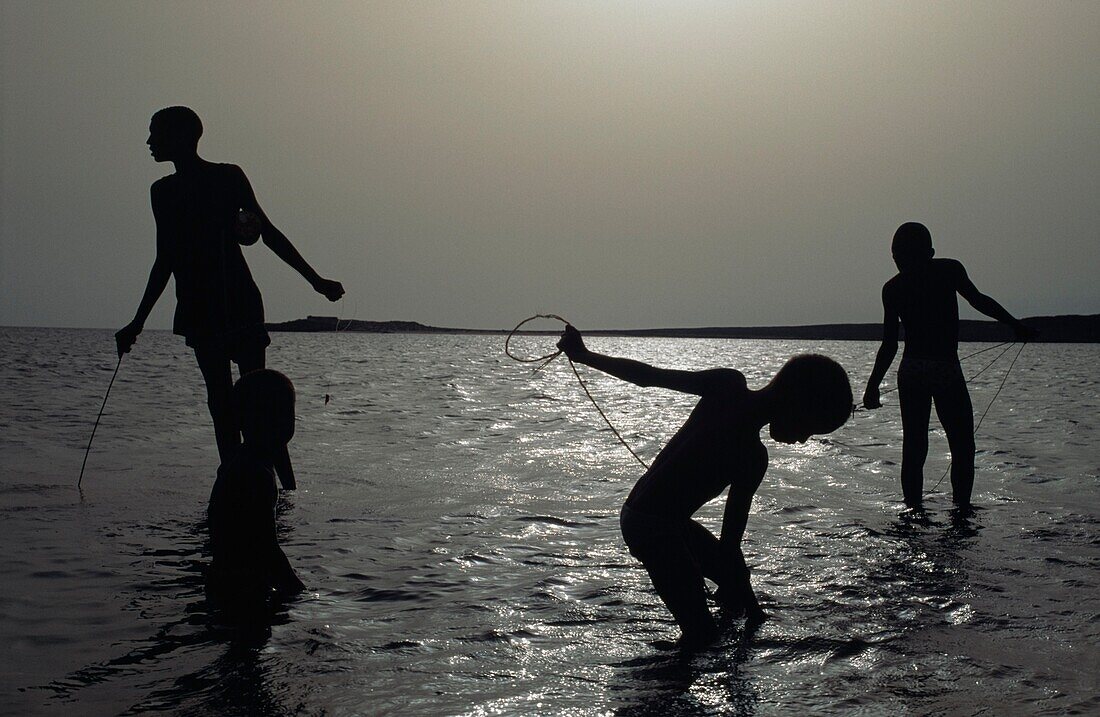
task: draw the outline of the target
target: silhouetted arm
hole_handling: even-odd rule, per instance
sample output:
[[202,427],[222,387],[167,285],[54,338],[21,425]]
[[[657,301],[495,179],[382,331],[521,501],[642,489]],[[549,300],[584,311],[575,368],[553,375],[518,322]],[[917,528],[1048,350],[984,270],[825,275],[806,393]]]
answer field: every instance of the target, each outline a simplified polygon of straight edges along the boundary
[[162,294],[172,273],[167,244],[167,230],[163,220],[163,198],[155,183],[151,189],[151,203],[156,225],[156,254],[142,299],[133,320],[115,335],[117,351],[119,356],[129,352],[141,332],[148,317],[159,298]]
[[730,488],[725,507],[720,540],[720,544],[727,557],[733,573],[734,585],[727,586],[731,594],[726,593],[727,587],[723,585],[720,591],[720,597],[723,603],[730,607],[743,608],[747,618],[751,621],[763,620],[765,615],[758,602],[751,584],[750,574],[741,547],[754,491],[746,489],[735,482]]
[[242,208],[252,212],[261,219],[261,234],[263,241],[277,256],[303,276],[317,292],[322,294],[331,301],[337,301],[343,296],[344,290],[340,282],[323,278],[314,270],[283,233],[275,227],[260,206],[247,176],[239,169],[243,195]]
[[965,269],[961,263],[957,263],[956,291],[975,309],[985,315],[1008,325],[1013,328],[1018,339],[1026,341],[1034,337],[1036,332],[1025,325],[1013,316],[994,299],[980,292],[969,278]]
[[690,371],[663,369],[638,361],[599,354],[586,349],[579,331],[568,325],[557,345],[574,362],[581,363],[623,380],[645,387],[659,387],[699,396],[729,384],[739,378],[743,384],[743,377],[737,372],[727,369],[713,369],[701,371]]
[[881,407],[879,389],[881,382],[897,354],[899,333],[899,316],[889,295],[888,286],[883,286],[882,299],[884,309],[883,328],[883,338],[877,353],[875,362],[867,384],[863,398],[863,404],[865,408],[872,409]]

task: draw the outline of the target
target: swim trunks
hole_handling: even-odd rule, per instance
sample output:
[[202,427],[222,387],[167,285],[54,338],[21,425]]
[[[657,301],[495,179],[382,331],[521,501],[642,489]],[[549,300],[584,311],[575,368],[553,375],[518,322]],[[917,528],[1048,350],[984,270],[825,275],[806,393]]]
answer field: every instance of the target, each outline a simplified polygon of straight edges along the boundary
[[905,357],[901,361],[898,371],[899,385],[902,381],[915,388],[922,388],[928,391],[938,391],[948,389],[956,386],[961,382],[965,384],[965,379],[960,364],[957,360],[947,360]]

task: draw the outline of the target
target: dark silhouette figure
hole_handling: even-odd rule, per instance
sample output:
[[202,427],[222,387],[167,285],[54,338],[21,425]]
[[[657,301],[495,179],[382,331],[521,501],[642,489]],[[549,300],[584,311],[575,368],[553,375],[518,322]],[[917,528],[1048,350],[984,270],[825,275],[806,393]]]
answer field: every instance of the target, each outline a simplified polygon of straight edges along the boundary
[[[174,163],[175,173],[157,180],[151,187],[151,202],[156,225],[156,257],[135,318],[115,335],[119,355],[129,352],[170,277],[174,277],[177,302],[172,331],[185,337],[187,345],[193,349],[204,379],[221,461],[229,460],[241,438],[229,405],[232,380],[230,361],[235,362],[241,375],[265,367],[265,349],[271,342],[264,325],[263,304],[240,247],[257,242],[260,237],[273,252],[302,275],[320,293],[335,302],[345,293],[341,283],[320,277],[261,210],[246,174],[236,165],[209,162],[198,156],[197,145],[203,129],[199,117],[187,107],[170,107],[153,114],[148,142],[154,161]],[[278,458],[276,465],[283,488],[295,488],[295,481],[288,454]]]
[[929,229],[913,221],[900,225],[893,238],[892,254],[899,273],[884,284],[882,291],[884,313],[882,342],[863,397],[863,405],[870,410],[881,406],[879,387],[896,354],[899,337],[899,321],[905,332],[905,346],[897,381],[903,428],[903,454],[901,480],[905,503],[912,508],[922,505],[924,463],[927,455],[930,413],[932,402],[948,439],[952,459],[951,479],[954,502],[961,507],[969,507],[973,485],[975,445],[973,411],[968,389],[958,358],[958,295],[962,295],[975,309],[1012,327],[1020,341],[1032,338],[1035,334],[990,297],[979,292],[958,260],[935,259]]
[[[666,370],[628,359],[611,357],[588,351],[578,330],[568,325],[557,345],[570,359],[643,387],[657,386],[701,397],[690,416],[631,490],[619,517],[622,533],[631,554],[643,563],[656,590],[682,629],[681,646],[691,649],[711,643],[718,635],[718,628],[707,606],[704,576],[718,585],[717,599],[726,615],[745,615],[753,625],[765,617],[752,588],[741,545],[753,497],[768,467],[768,453],[758,435],[762,427],[769,424],[772,439],[786,443],[805,442],[810,435],[829,433],[845,423],[852,409],[852,393],[844,368],[825,356],[803,355],[792,358],[764,389],[749,390],[744,376],[733,368],[696,371]],[[716,497],[729,486],[720,539],[691,518],[703,504]]]
[[261,605],[273,592],[281,595],[292,594],[304,590],[277,541],[275,513],[277,494],[274,466],[276,458],[283,454],[294,432],[294,387],[282,373],[268,369],[260,369],[244,375],[233,388],[233,403],[240,420],[244,441],[220,468],[212,490],[208,510],[212,562],[207,581],[208,594],[223,604],[248,606]]

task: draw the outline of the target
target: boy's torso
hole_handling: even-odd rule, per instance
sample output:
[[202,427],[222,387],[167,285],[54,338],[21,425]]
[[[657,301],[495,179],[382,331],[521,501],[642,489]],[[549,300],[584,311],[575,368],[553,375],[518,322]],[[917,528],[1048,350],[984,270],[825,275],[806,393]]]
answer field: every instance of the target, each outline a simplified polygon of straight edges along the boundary
[[275,540],[274,514],[277,492],[274,471],[249,454],[247,448],[242,446],[234,457],[219,468],[218,475],[212,490],[208,510],[208,522],[211,538],[214,560],[234,565],[245,565],[257,559],[258,553]]
[[262,300],[232,229],[237,212],[245,201],[243,173],[235,165],[209,163],[187,175],[175,174],[164,177],[154,185],[154,200],[158,218],[158,241],[162,241],[176,281],[177,308],[173,327],[175,332],[195,340],[263,324]]
[[703,396],[685,423],[668,443],[632,490],[625,504],[638,512],[674,518],[687,518],[733,483],[751,486],[754,491],[767,468],[767,451],[759,438],[759,429],[746,426],[739,414],[737,396],[720,394]]
[[923,266],[900,273],[887,282],[883,296],[899,317],[904,329],[904,357],[949,361],[957,359],[958,330],[958,306],[957,293],[962,266],[957,261],[949,259],[931,259]]

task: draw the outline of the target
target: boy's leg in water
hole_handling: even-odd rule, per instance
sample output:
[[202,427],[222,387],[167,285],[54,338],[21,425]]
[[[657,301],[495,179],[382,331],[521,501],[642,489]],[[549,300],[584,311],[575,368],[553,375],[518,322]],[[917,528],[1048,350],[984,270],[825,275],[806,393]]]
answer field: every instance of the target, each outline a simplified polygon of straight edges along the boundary
[[240,436],[233,414],[231,399],[232,377],[229,357],[221,348],[195,348],[195,355],[206,385],[209,410],[213,421],[220,459],[223,463],[229,459],[240,442]]
[[957,380],[934,394],[936,411],[949,443],[951,454],[951,479],[954,504],[967,508],[970,504],[974,478],[975,449],[973,408],[965,380],[960,373]]
[[631,553],[643,563],[659,596],[673,615],[682,632],[684,643],[688,646],[698,646],[711,642],[718,634],[718,629],[707,606],[702,572],[683,539],[662,535],[659,540],[647,541],[642,545],[630,546]]
[[[263,369],[266,363],[265,352],[266,346],[256,346],[256,347],[240,350],[237,356],[237,363],[239,374],[243,376],[251,371]],[[285,490],[292,490],[296,488],[296,481],[292,465],[290,460],[288,446],[284,445],[275,460],[275,469],[281,485]]]
[[699,566],[703,576],[713,581],[718,587],[732,593],[737,579],[736,570],[741,567],[730,563],[729,555],[722,549],[719,539],[703,526],[694,520],[688,520],[683,535],[689,550]]
[[901,479],[905,504],[910,507],[918,507],[922,504],[923,488],[923,467],[928,453],[928,432],[932,398],[930,393],[920,382],[899,372],[898,377],[898,392],[903,431],[903,445]]

